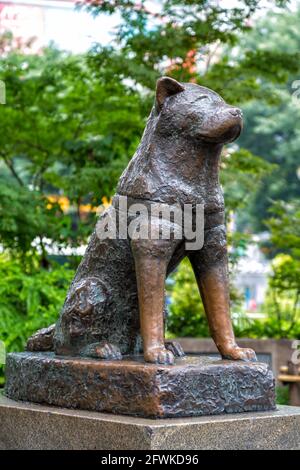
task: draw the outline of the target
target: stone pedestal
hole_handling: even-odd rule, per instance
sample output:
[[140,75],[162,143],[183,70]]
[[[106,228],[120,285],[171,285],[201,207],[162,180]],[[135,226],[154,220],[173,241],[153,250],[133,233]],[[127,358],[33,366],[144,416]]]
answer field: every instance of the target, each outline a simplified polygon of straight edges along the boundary
[[0,449],[71,450],[190,450],[265,449],[281,450],[286,449],[300,449],[300,408],[281,406],[275,411],[221,415],[217,416],[155,420],[76,410],[71,410],[12,401],[0,395]]
[[8,355],[6,367],[6,395],[11,399],[54,405],[67,408],[73,408],[152,418],[159,418],[213,415],[225,413],[236,413],[271,410],[275,409],[274,376],[265,363],[249,363],[238,361],[223,361],[218,359],[198,356],[190,356],[178,359],[173,366],[146,364],[141,357],[116,361],[103,361],[81,358],[58,357],[51,353],[30,353],[13,353]]

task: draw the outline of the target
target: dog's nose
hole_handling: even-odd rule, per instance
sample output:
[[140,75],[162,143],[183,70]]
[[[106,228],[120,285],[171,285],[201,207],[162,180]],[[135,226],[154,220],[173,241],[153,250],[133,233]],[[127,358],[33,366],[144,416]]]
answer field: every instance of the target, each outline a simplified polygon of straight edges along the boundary
[[231,114],[235,117],[239,117],[242,118],[243,116],[243,115],[242,111],[238,108],[232,108],[229,110],[230,114]]

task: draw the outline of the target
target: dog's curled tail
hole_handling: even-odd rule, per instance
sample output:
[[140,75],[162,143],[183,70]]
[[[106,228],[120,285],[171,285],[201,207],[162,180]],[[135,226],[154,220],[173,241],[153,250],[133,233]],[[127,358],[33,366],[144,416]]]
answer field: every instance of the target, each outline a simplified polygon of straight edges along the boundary
[[28,339],[26,347],[26,351],[54,351],[54,343],[55,323],[50,326],[39,330]]

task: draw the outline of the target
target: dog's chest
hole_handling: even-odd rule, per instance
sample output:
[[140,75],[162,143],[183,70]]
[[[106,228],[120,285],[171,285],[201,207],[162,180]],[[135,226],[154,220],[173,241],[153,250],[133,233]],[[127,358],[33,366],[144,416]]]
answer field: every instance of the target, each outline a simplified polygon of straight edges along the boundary
[[180,154],[175,158],[163,152],[152,156],[147,155],[143,157],[140,155],[131,162],[123,174],[118,187],[118,193],[139,199],[157,200],[169,204],[203,204],[210,210],[218,210],[223,208],[224,204],[222,191],[219,184],[218,171],[218,160],[216,159],[201,157],[191,154],[183,156]]

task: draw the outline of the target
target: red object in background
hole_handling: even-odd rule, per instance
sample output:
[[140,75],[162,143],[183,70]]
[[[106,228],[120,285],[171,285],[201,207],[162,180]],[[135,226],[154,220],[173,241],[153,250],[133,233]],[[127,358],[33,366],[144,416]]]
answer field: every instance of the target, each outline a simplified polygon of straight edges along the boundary
[[253,311],[254,313],[257,309],[257,304],[255,299],[250,299],[249,304],[249,310]]
[[196,73],[196,50],[190,50],[187,54],[185,60],[182,65],[184,69],[185,68],[189,70],[188,71],[192,74],[192,73]]

